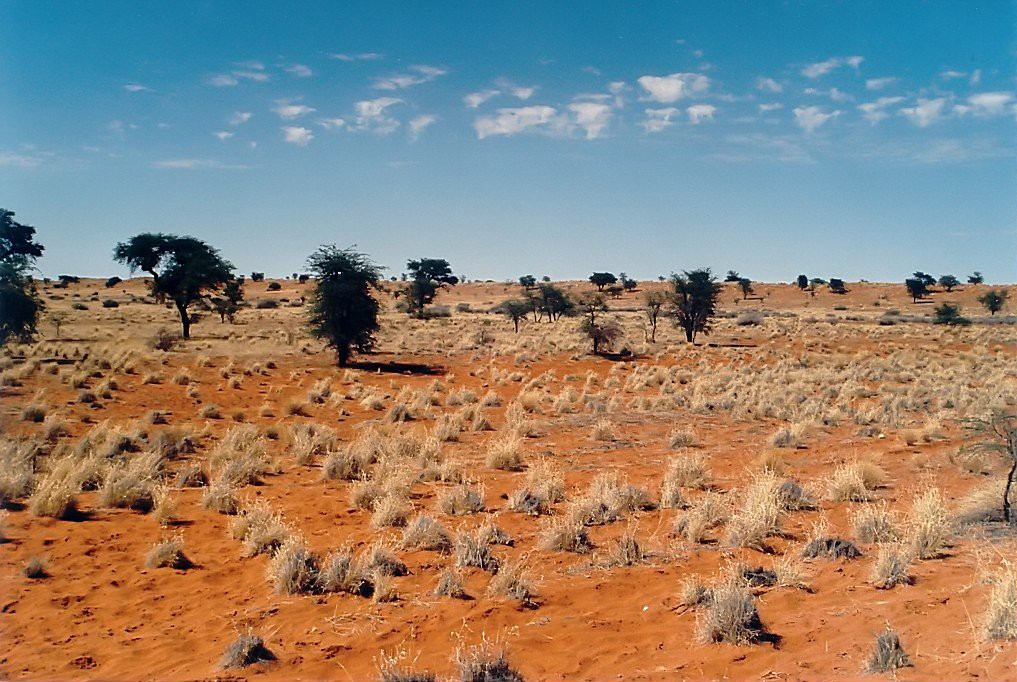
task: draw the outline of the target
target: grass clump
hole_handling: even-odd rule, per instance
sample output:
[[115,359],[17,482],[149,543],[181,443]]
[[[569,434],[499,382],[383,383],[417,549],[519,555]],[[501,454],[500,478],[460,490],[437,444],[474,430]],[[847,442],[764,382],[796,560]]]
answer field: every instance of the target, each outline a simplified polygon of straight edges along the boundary
[[876,636],[874,648],[866,662],[863,668],[863,672],[871,674],[892,672],[898,669],[912,665],[901,644],[899,636],[895,631],[888,627]]
[[275,661],[276,657],[266,646],[262,638],[249,631],[245,634],[241,634],[226,649],[220,660],[220,667],[225,669],[246,667],[257,663]]

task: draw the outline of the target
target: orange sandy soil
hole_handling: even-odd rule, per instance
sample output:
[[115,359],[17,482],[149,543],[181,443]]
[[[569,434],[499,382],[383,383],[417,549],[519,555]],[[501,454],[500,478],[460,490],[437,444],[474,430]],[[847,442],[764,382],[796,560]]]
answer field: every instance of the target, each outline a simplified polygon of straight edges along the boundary
[[[402,647],[418,657],[416,667],[455,676],[451,655],[459,642],[476,643],[483,634],[506,641],[509,660],[528,680],[857,679],[876,635],[889,622],[900,634],[914,665],[897,673],[900,680],[1017,680],[1017,643],[985,642],[977,628],[989,592],[977,569],[998,556],[1014,557],[1017,544],[1009,531],[958,536],[944,557],[913,564],[914,585],[879,591],[866,582],[877,547],[862,544],[862,559],[808,561],[809,591],[779,587],[757,590],[759,614],[768,631],[781,636],[779,645],[703,644],[696,637],[697,614],[678,603],[681,579],[696,573],[709,583],[732,560],[769,567],[790,547],[799,547],[822,512],[840,536],[851,537],[850,512],[861,504],[821,501],[821,512],[792,512],[770,554],[724,547],[720,528],[716,543],[689,546],[671,533],[676,510],[647,511],[590,531],[597,550],[592,556],[544,551],[537,546],[546,519],[507,511],[507,496],[520,485],[526,473],[490,470],[484,464],[484,444],[498,438],[505,407],[488,410],[495,432],[467,433],[445,446],[485,488],[488,513],[464,517],[443,517],[434,505],[441,484],[419,483],[413,488],[413,507],[436,517],[451,531],[475,527],[490,516],[515,539],[514,547],[493,547],[499,559],[524,559],[537,585],[536,607],[486,595],[489,573],[467,568],[467,601],[432,596],[439,572],[451,559],[433,552],[399,551],[411,575],[394,579],[399,600],[382,604],[351,595],[277,596],[266,578],[267,556],[244,559],[227,529],[230,518],[202,508],[200,488],[176,491],[185,554],[197,565],[189,570],[146,569],[143,559],[151,546],[169,533],[146,514],[97,508],[94,492],[79,494],[84,521],[37,518],[18,508],[8,513],[8,541],[0,546],[0,677],[25,680],[376,679],[378,651]],[[75,402],[76,392],[54,376],[36,373],[23,386],[5,389],[0,399],[0,427],[10,435],[35,435],[39,426],[20,421],[20,408],[41,390],[49,406],[69,421],[72,443],[99,421],[128,422],[156,408],[168,412],[169,425],[204,429],[194,461],[202,461],[239,407],[249,423],[265,426],[311,421],[334,427],[345,441],[355,439],[359,425],[382,415],[345,400],[346,417],[331,405],[311,405],[308,416],[285,417],[281,405],[304,398],[314,381],[331,376],[335,391],[343,388],[331,355],[304,338],[307,353],[290,345],[260,346],[230,342],[234,329],[208,317],[194,328],[195,339],[163,356],[164,384],[142,385],[140,375],[116,375],[120,390],[95,408]],[[526,457],[550,456],[564,468],[568,491],[585,487],[598,472],[617,469],[656,498],[668,451],[666,434],[674,425],[692,425],[710,462],[715,490],[726,492],[743,485],[778,421],[735,422],[728,414],[646,413],[623,410],[609,414],[617,440],[597,443],[588,433],[596,417],[588,413],[557,415],[548,406],[534,418],[541,436],[525,442]],[[948,461],[965,437],[954,425],[945,425],[948,440],[907,446],[899,437],[863,438],[849,424],[814,429],[804,448],[784,452],[787,474],[820,490],[835,465],[858,456],[878,461],[890,476],[878,497],[905,511],[919,485],[933,483],[952,504],[979,482]],[[242,492],[242,498],[270,500],[321,554],[350,540],[361,549],[379,536],[398,541],[399,531],[371,529],[368,513],[349,509],[349,483],[319,480],[319,466],[299,467],[286,455],[286,436],[274,443],[281,472]],[[924,314],[931,305],[913,305],[900,285],[854,284],[850,295],[809,297],[786,285],[757,285],[765,299],[735,304],[734,288],[725,293],[724,309],[780,309],[823,318],[837,305],[875,317],[893,306],[905,314]],[[64,328],[62,345],[68,355],[113,337],[127,345],[148,337],[151,324],[131,322],[134,303],[107,314],[95,302]],[[483,396],[489,386],[471,373],[492,361],[463,354],[392,353],[384,343],[376,360],[433,364],[449,390],[467,387]],[[505,355],[493,364],[536,377],[541,373],[609,375],[610,360],[561,354],[518,367]],[[228,644],[249,627],[262,636],[279,661],[238,670],[219,670],[217,661]],[[647,565],[619,568],[597,567],[601,554],[629,527],[653,555]],[[490,305],[519,290],[500,284],[470,284],[443,294],[438,303]],[[436,376],[359,372],[362,382],[393,396],[403,386],[426,387]],[[278,363],[264,376],[242,377],[240,389],[226,388],[218,371],[235,357],[241,367],[255,360]],[[798,342],[732,326],[705,341],[730,339],[782,346],[795,353]],[[38,555],[48,559],[50,578],[28,581],[20,571],[26,558]],[[928,327],[901,326],[901,343],[913,343],[930,354],[944,351],[921,342]],[[248,298],[297,296],[301,287],[285,281],[283,291],[269,294],[262,284],[248,283]],[[201,390],[196,400],[168,379],[185,366]],[[973,315],[978,286],[936,298],[957,301]],[[86,281],[61,293],[109,297],[101,282]],[[863,335],[845,332],[840,347],[878,352]],[[276,328],[297,328],[297,312],[279,308]],[[201,420],[196,412],[209,401],[221,407],[223,419]],[[144,293],[136,280],[112,290],[115,298]],[[508,404],[521,385],[490,385]],[[683,363],[682,346],[678,343],[658,364]],[[267,400],[278,406],[275,418],[258,417],[258,407]],[[148,305],[165,325],[173,324],[172,312]],[[409,431],[433,426],[433,420],[408,422]],[[212,367],[195,367],[197,355],[211,356]],[[629,294],[619,305],[638,306]]]

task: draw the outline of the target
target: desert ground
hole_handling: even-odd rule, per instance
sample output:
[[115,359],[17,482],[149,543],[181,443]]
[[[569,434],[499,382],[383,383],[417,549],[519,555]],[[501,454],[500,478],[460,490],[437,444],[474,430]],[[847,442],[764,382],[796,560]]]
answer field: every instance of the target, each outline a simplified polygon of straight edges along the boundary
[[[651,282],[608,302],[625,329],[625,355],[593,356],[574,319],[523,323],[519,333],[491,307],[521,290],[511,283],[470,283],[448,288],[436,300],[450,314],[420,321],[394,310],[388,282],[378,351],[345,370],[304,328],[301,296],[314,282],[247,282],[247,303],[232,325],[206,312],[188,340],[161,351],[151,345],[161,329],[178,330],[176,312],[148,298],[143,279],[107,287],[98,279],[40,291],[48,308],[36,343],[6,348],[0,365],[4,542],[0,543],[0,677],[19,680],[408,680],[410,670],[455,680],[472,658],[499,654],[526,680],[862,679],[878,634],[894,629],[911,664],[895,673],[900,680],[1003,680],[1017,677],[1017,642],[999,634],[1017,630],[1017,531],[1000,520],[1005,459],[969,449],[979,438],[963,420],[1015,405],[1014,297],[995,319],[983,315],[975,300],[986,286],[969,286],[914,304],[901,284],[850,283],[844,296],[762,283],[751,301],[727,284],[714,330],[690,346],[666,318],[651,343],[640,301]],[[273,659],[230,668],[227,648],[246,636],[259,636]],[[975,324],[948,328],[930,323],[933,306],[944,300],[958,303]],[[725,630],[722,606],[747,604],[759,614],[748,631]],[[590,290],[590,283],[571,282],[568,291]]]

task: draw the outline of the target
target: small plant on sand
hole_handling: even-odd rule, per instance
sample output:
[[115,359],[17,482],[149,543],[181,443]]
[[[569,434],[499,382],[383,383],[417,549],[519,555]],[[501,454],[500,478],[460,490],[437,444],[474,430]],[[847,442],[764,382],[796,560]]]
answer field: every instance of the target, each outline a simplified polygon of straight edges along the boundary
[[521,470],[523,461],[522,452],[522,440],[519,436],[510,435],[497,441],[490,446],[486,458],[486,463],[489,468],[511,471]]
[[988,577],[991,587],[988,599],[988,603],[984,617],[983,628],[984,634],[991,640],[1017,640],[1017,574],[1012,563],[1004,561],[1003,565],[995,572]]
[[492,579],[488,588],[489,594],[504,597],[515,600],[524,605],[533,605],[536,594],[534,586],[524,565],[520,562],[507,562],[499,567],[497,574]]
[[420,549],[441,552],[447,552],[451,550],[452,546],[451,536],[442,524],[429,516],[419,515],[409,523],[404,531],[401,544],[405,549]]
[[909,568],[913,558],[912,548],[903,544],[883,544],[878,551],[876,559],[871,569],[869,579],[871,584],[880,589],[890,589],[897,585],[913,583],[913,579],[909,572]]
[[464,533],[458,535],[455,540],[454,553],[456,566],[461,568],[468,567],[476,567],[494,573],[498,571],[500,561],[491,553],[488,543],[477,533]]
[[23,567],[23,573],[26,578],[33,579],[40,579],[49,577],[48,563],[44,558],[37,556],[31,556],[25,563]]
[[479,512],[484,509],[483,490],[467,484],[461,484],[443,491],[439,494],[437,502],[439,510],[443,513],[454,516],[460,516]]
[[276,660],[276,656],[266,647],[263,639],[249,631],[239,635],[226,649],[219,662],[221,668],[228,669],[246,667],[258,663]]
[[180,570],[186,569],[192,565],[183,552],[183,539],[181,535],[176,535],[159,542],[150,549],[146,556],[145,565],[149,568],[156,568],[169,567]]
[[694,430],[688,427],[676,427],[669,432],[667,437],[668,441],[668,445],[671,449],[688,448],[695,447],[698,443],[698,438]]
[[901,644],[899,636],[895,631],[888,627],[882,632],[877,634],[873,650],[863,667],[863,672],[870,674],[892,672],[898,669],[912,665]]
[[376,664],[378,668],[378,682],[436,682],[436,676],[431,672],[415,670],[416,659],[410,660],[408,652],[404,649],[400,648],[389,655],[384,649],[379,654],[376,660]]
[[311,591],[317,582],[319,570],[317,559],[310,551],[302,538],[295,534],[291,534],[273,553],[267,569],[267,575],[276,593],[284,595],[295,594]]
[[434,591],[435,596],[446,596],[456,599],[464,599],[468,598],[463,579],[461,574],[455,568],[444,568],[441,573],[437,584]]
[[524,682],[523,676],[511,666],[507,659],[506,647],[497,642],[493,642],[484,637],[481,643],[473,646],[458,648],[455,654],[455,661],[459,671],[459,682]]
[[712,589],[704,610],[698,617],[698,636],[702,642],[727,642],[733,644],[751,644],[760,640],[764,630],[755,606],[753,594],[738,580],[730,578],[718,586]]
[[938,489],[929,487],[915,498],[907,520],[907,538],[917,558],[924,559],[934,558],[942,554],[953,532],[952,522],[946,510],[944,501]]

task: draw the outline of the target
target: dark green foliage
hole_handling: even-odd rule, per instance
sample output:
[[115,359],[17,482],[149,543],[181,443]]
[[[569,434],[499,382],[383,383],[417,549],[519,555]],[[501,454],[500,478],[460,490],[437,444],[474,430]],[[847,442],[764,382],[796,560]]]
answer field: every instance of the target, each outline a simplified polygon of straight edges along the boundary
[[35,283],[31,275],[36,259],[42,255],[44,247],[34,240],[35,228],[14,221],[14,212],[0,208],[0,344],[4,344],[11,338],[26,342],[35,334],[38,318],[43,306],[37,293]]
[[955,325],[970,325],[970,320],[960,315],[960,310],[958,306],[948,303],[944,303],[935,309],[935,317],[934,321],[936,324]]
[[796,283],[799,289],[804,290],[808,288],[809,284],[809,280],[807,276],[801,273],[797,278]]
[[251,272],[251,281],[256,282],[260,282],[264,280],[265,276],[264,272]]
[[993,315],[1002,310],[1008,298],[1008,290],[991,290],[978,297],[977,301],[981,304]]
[[534,288],[537,281],[534,275],[524,275],[519,278],[519,283],[523,288],[528,290]]
[[730,283],[739,283],[743,279],[738,272],[733,270],[729,270],[723,282]]
[[743,300],[746,300],[754,291],[751,280],[747,278],[739,278],[737,282],[741,290],[743,296]]
[[189,339],[192,320],[188,313],[189,306],[202,299],[206,291],[216,289],[232,279],[233,265],[222,258],[217,250],[200,240],[187,236],[182,237],[157,233],[144,233],[135,236],[126,242],[118,243],[114,251],[114,259],[129,266],[132,271],[141,270],[150,274],[153,279],[151,287],[152,294],[160,301],[172,301],[181,317],[183,339]]
[[452,274],[451,267],[447,260],[442,259],[425,258],[418,260],[408,261],[407,266],[409,273],[410,285],[408,289],[408,295],[409,301],[408,312],[423,319],[424,307],[433,301],[439,289],[445,286],[458,284],[459,279]]
[[589,278],[590,282],[597,286],[598,291],[603,291],[605,286],[617,283],[618,279],[614,274],[607,272],[594,272]]
[[347,366],[351,351],[368,352],[373,348],[378,324],[379,305],[371,291],[379,286],[380,270],[367,256],[352,249],[339,249],[333,245],[320,247],[308,260],[308,267],[316,278],[314,289],[310,297],[309,322],[312,335],[325,340],[336,351],[339,366]]
[[948,292],[952,291],[953,288],[959,286],[960,282],[956,276],[947,274],[940,277],[938,281],[939,285],[943,287]]
[[278,291],[282,288],[280,283],[276,281],[271,281],[267,286],[267,291]]
[[693,343],[698,333],[709,334],[711,319],[716,313],[717,304],[721,291],[721,286],[712,275],[711,271],[707,268],[672,275],[671,312],[675,322],[685,333],[687,342]]
[[984,283],[984,278],[981,272],[975,270],[967,279],[968,284],[978,285]]
[[843,280],[838,278],[831,278],[828,285],[831,292],[835,294],[846,294],[847,290],[845,284]]
[[116,286],[122,282],[121,278],[117,276],[113,276],[106,280],[105,286],[107,288],[112,288]]
[[905,284],[908,294],[912,296],[914,302],[917,302],[918,299],[923,298],[929,294],[927,284],[920,278],[910,278],[905,280]]
[[497,310],[513,321],[516,334],[519,330],[519,324],[529,313],[533,307],[531,301],[523,299],[512,299],[504,301]]
[[537,321],[547,314],[548,322],[554,322],[562,316],[571,314],[574,304],[562,290],[550,283],[541,283],[536,292],[530,294],[531,306]]
[[921,281],[925,284],[926,287],[930,287],[936,284],[936,279],[932,276],[928,274],[921,271],[917,271],[913,273],[912,277]]

